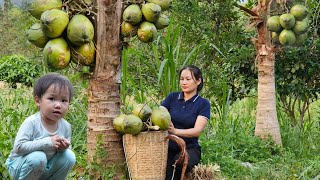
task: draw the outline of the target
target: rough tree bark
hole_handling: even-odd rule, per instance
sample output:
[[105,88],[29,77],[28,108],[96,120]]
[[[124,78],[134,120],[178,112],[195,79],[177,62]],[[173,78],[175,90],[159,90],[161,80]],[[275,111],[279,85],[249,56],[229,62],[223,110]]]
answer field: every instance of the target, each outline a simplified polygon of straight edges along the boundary
[[[276,51],[274,46],[271,42],[270,33],[267,29],[266,25],[267,19],[269,15],[271,4],[276,3],[272,0],[258,0],[257,6],[250,10],[242,6],[237,6],[242,10],[251,15],[252,25],[256,26],[258,34],[257,39],[254,39],[254,43],[257,51],[257,56],[256,56],[258,72],[258,101],[256,118],[255,135],[264,139],[268,138],[270,136],[273,138],[274,142],[281,145],[282,143],[279,124],[277,116],[276,107],[275,77],[274,71],[275,71],[274,64],[275,66],[275,53]],[[282,0],[276,0],[279,1],[284,1]]]
[[[88,149],[88,154],[92,161],[97,151],[102,150],[106,153],[106,158],[101,160],[100,164],[104,167],[110,167],[114,166],[116,170],[119,170],[113,179],[118,179],[124,176],[124,169],[125,161],[121,137],[114,129],[112,125],[112,121],[115,116],[119,114],[120,110],[120,93],[121,47],[119,28],[121,23],[122,4],[122,0],[96,0],[97,13],[96,20],[96,45],[97,49],[95,70],[93,76],[90,80],[89,87],[88,110],[88,129],[87,133]],[[98,136],[102,137],[102,149],[97,149],[98,140]],[[101,177],[95,177],[98,179]]]
[[270,135],[277,144],[282,144],[279,124],[277,116],[276,107],[275,77],[274,71],[275,71],[274,64],[275,66],[275,49],[271,42],[270,35],[266,27],[266,23],[270,6],[271,1],[267,0],[258,1],[257,12],[261,20],[263,20],[257,23],[258,38],[255,44],[257,50],[258,72],[258,100],[256,122],[255,135],[264,139],[268,138]]

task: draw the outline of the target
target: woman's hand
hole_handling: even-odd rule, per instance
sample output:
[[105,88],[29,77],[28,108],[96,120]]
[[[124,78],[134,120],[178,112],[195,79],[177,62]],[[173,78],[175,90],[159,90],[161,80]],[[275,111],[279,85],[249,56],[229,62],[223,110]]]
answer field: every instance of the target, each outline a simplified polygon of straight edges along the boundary
[[206,117],[202,116],[198,116],[194,127],[193,128],[185,129],[179,129],[175,128],[172,122],[170,123],[168,131],[171,134],[178,135],[176,136],[190,138],[195,137],[199,137],[207,122],[208,121]]
[[175,133],[176,130],[172,122],[171,121],[168,129],[168,132],[171,134],[177,135]]

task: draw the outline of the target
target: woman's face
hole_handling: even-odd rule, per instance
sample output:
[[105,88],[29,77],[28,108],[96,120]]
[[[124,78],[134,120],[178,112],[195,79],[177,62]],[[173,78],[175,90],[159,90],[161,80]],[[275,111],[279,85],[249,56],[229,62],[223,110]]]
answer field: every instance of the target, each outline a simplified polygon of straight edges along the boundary
[[180,86],[183,92],[186,93],[190,94],[191,93],[196,93],[198,85],[201,83],[201,79],[197,80],[195,78],[189,69],[186,69],[182,71],[180,77]]

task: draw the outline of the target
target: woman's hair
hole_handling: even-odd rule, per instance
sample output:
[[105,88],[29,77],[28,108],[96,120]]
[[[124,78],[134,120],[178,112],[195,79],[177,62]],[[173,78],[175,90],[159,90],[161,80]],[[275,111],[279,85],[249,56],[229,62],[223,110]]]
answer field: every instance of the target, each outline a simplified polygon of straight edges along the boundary
[[61,75],[57,73],[50,73],[41,77],[35,82],[33,94],[35,96],[33,97],[38,96],[40,99],[47,90],[51,85],[54,85],[61,90],[67,88],[69,93],[69,100],[70,102],[73,96],[74,90],[74,89],[72,85],[68,79],[64,76]]
[[197,67],[193,65],[190,65],[186,66],[181,69],[180,68],[179,77],[180,77],[183,70],[187,70],[186,69],[191,71],[192,77],[196,78],[193,80],[197,80],[201,79],[201,83],[197,86],[197,92],[201,91],[201,90],[203,86],[203,78],[201,70]]

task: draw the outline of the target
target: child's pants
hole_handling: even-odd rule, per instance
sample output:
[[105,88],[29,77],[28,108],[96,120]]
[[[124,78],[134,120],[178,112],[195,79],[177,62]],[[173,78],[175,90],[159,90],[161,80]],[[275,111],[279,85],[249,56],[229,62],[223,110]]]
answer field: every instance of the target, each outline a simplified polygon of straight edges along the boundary
[[48,161],[46,155],[43,151],[36,151],[23,156],[21,156],[12,160],[7,159],[6,164],[8,168],[9,173],[14,180],[64,180],[76,161],[75,154],[69,149],[62,152],[58,152]]

